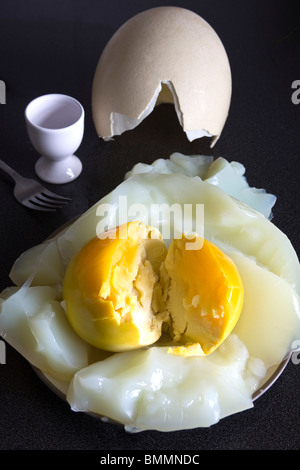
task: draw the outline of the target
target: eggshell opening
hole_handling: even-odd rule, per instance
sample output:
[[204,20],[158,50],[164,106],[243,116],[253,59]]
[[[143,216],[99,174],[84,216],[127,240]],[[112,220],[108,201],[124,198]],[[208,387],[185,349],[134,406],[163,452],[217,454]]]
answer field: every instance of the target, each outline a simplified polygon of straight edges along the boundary
[[203,19],[192,11],[177,7],[158,7],[140,13],[129,20],[118,29],[107,44],[101,55],[95,71],[92,90],[92,110],[94,123],[99,136],[106,140],[136,127],[149,115],[158,103],[173,103],[179,122],[190,141],[203,136],[212,137],[212,147],[220,136],[228,115],[231,97],[231,72],[227,55],[221,40],[211,26]]

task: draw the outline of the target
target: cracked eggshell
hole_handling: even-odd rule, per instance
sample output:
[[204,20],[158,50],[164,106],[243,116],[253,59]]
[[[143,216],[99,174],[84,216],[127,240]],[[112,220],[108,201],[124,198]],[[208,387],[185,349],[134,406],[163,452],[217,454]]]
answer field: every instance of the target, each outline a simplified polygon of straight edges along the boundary
[[203,136],[212,137],[212,146],[216,142],[220,135],[228,115],[231,97],[231,73],[228,58],[223,45],[217,34],[207,22],[192,11],[177,7],[157,7],[138,14],[129,20],[118,29],[107,44],[102,53],[95,72],[92,90],[92,110],[94,122],[98,135],[106,140],[134,128],[147,116],[151,113],[155,105],[162,102],[173,103],[181,126],[190,141]]

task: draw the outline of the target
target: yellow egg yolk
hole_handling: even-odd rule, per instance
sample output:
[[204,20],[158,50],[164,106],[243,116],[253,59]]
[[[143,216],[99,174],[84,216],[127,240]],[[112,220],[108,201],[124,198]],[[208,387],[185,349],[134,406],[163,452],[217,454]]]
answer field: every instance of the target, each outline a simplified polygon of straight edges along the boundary
[[170,338],[168,353],[187,356],[209,354],[222,343],[235,326],[242,309],[244,293],[242,282],[237,269],[232,260],[213,244],[196,235],[192,238],[182,235],[182,238],[173,240],[168,251],[159,231],[138,221],[134,221],[106,232],[100,238],[96,237],[86,244],[70,262],[65,275],[63,290],[67,316],[73,328],[84,340],[100,349],[117,352],[151,345],[161,337],[163,326]]
[[[228,257],[215,245],[195,235],[194,239],[183,237],[179,239],[174,239],[170,246],[168,253],[162,268],[164,272],[164,278],[168,280],[168,294],[166,300],[167,309],[170,314],[170,335],[177,344],[169,349],[169,353],[184,355],[201,355],[201,349],[203,355],[209,354],[221,344],[232,330],[239,318],[242,308],[244,296],[244,291],[241,278],[233,261]],[[197,248],[192,249],[193,245]]]
[[98,348],[110,351],[121,351],[145,346],[153,343],[160,337],[162,320],[152,312],[151,304],[153,287],[158,279],[159,267],[166,255],[166,248],[159,231],[139,222],[135,221],[105,232],[101,238],[96,237],[85,245],[69,264],[65,276],[63,290],[67,316],[73,328],[84,340]]

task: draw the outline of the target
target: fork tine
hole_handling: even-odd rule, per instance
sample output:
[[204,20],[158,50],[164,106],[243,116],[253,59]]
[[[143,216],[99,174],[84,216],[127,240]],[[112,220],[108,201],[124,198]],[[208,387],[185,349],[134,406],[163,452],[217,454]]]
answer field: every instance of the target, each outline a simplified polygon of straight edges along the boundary
[[44,205],[46,204],[47,205],[55,207],[63,207],[61,206],[67,204],[67,201],[51,198],[47,196],[46,196],[42,193],[38,194],[37,194],[30,199],[38,200],[35,202],[38,202]]
[[67,197],[61,196],[50,191],[46,189],[45,188],[42,192],[42,194],[48,197],[56,200],[65,201],[65,203],[72,200],[72,199]]
[[22,204],[27,207],[31,209],[37,210],[40,211],[55,211],[56,209],[52,207],[41,205],[36,204],[28,200],[27,201],[23,201]]
[[49,202],[40,197],[40,195],[33,195],[29,200],[30,202],[39,206],[45,207],[51,209],[58,209],[62,207],[60,204],[60,203],[53,201]]

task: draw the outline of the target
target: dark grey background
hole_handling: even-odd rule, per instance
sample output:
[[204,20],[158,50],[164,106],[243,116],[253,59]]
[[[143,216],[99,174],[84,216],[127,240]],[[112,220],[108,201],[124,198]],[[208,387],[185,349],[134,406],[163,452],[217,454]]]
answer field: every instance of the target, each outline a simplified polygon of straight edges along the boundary
[[[59,212],[50,215],[27,210],[14,200],[11,180],[1,173],[0,190],[0,260],[0,290],[11,284],[8,274],[15,259],[26,249],[40,242],[62,224],[81,213],[121,182],[126,171],[139,161],[150,162],[159,157],[168,157],[174,150],[189,154],[204,153],[239,161],[247,167],[246,175],[251,186],[263,187],[278,196],[273,222],[286,232],[299,254],[299,169],[300,147],[300,106],[292,103],[292,82],[300,78],[300,30],[299,1],[239,0],[187,0],[183,1],[127,0],[25,0],[0,0],[0,77],[7,85],[6,104],[0,106],[0,156],[26,176],[35,177],[34,165],[38,157],[27,136],[24,120],[24,109],[33,98],[46,93],[65,93],[75,97],[83,104],[86,114],[84,139],[77,153],[83,163],[83,172],[77,180],[66,185],[48,187],[73,198],[73,202]],[[189,143],[178,122],[173,106],[165,105],[157,109],[137,128],[106,144],[98,139],[92,122],[90,105],[92,79],[98,59],[107,41],[122,23],[140,11],[160,5],[175,5],[191,9],[207,20],[220,36],[227,51],[232,69],[233,91],[230,113],[221,138],[211,151],[208,139]],[[126,434],[123,428],[103,423],[86,415],[74,413],[39,380],[27,362],[7,345],[6,365],[0,365],[0,449],[71,449],[124,450],[149,450],[256,449],[299,449],[300,388],[300,365],[289,364],[275,385],[255,403],[254,409],[225,419],[212,428],[169,433],[147,432],[135,435]]]

